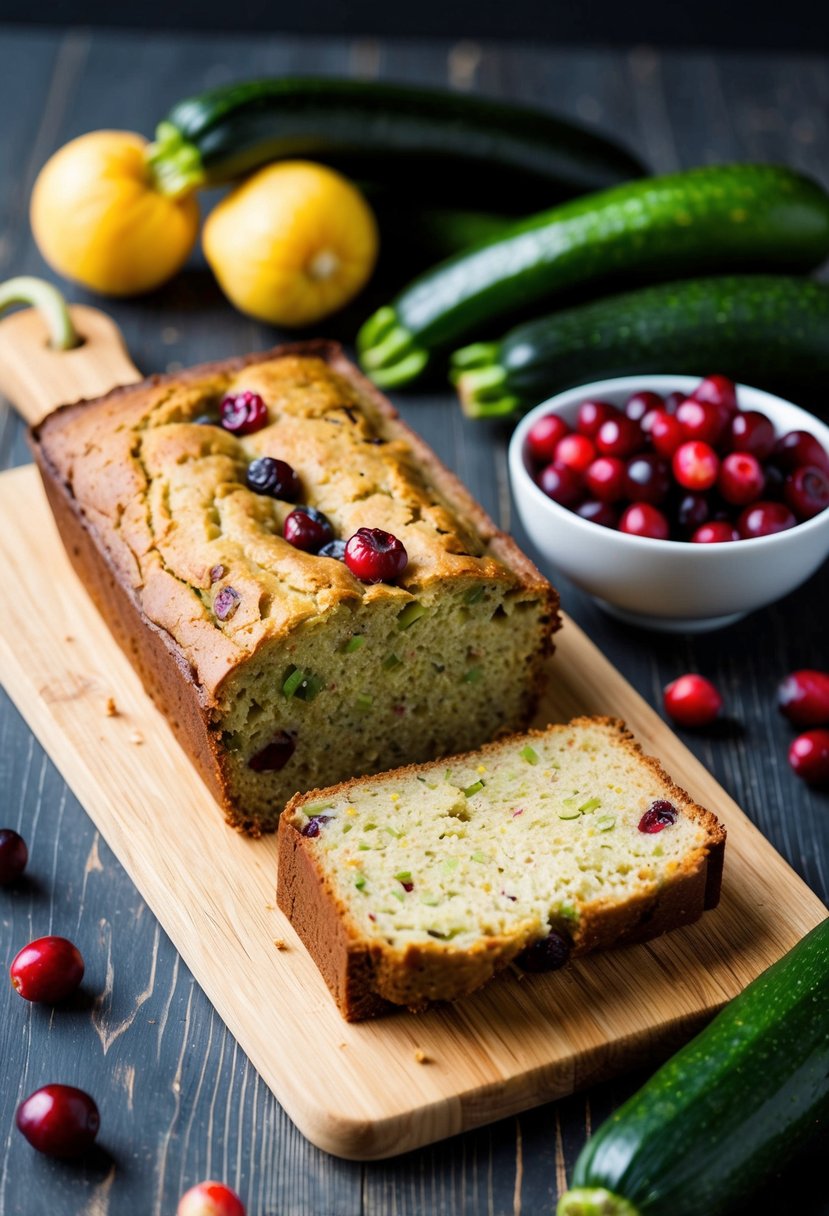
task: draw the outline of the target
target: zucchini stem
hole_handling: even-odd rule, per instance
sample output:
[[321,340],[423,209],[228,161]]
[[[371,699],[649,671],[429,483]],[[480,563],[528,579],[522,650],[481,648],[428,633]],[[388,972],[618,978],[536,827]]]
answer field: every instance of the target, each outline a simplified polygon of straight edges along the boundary
[[65,298],[52,284],[33,276],[18,276],[0,283],[0,313],[15,304],[27,304],[37,309],[46,324],[49,334],[49,345],[56,350],[68,350],[80,345],[80,340],[71,318]]
[[407,383],[418,376],[429,362],[429,352],[416,345],[409,331],[398,322],[394,309],[387,306],[375,312],[362,326],[357,336],[357,346],[363,368],[376,385],[383,389],[397,387]]
[[603,1188],[575,1188],[564,1193],[559,1200],[556,1211],[556,1216],[639,1216],[638,1210],[625,1199]]
[[465,371],[456,372],[452,377],[458,392],[463,413],[468,417],[473,419],[506,417],[512,415],[519,409],[521,402],[519,397],[505,390],[507,375],[506,371],[495,363]]
[[177,127],[168,122],[162,122],[156,127],[156,140],[148,145],[145,154],[146,163],[154,184],[161,194],[174,198],[179,198],[190,193],[205,183],[206,177],[198,149],[184,137]]

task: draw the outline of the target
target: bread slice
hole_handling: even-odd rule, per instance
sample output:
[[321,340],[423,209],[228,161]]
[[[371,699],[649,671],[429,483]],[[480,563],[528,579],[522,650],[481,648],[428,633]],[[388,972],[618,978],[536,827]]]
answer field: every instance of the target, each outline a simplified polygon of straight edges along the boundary
[[[503,731],[523,728],[531,719],[558,619],[555,591],[431,451],[333,344],[313,341],[158,377],[53,412],[31,435],[35,454],[67,552],[118,641],[233,825],[255,835],[273,829],[283,805],[298,791],[480,745]],[[362,583],[340,559],[303,551],[282,537],[297,495],[258,492],[247,483],[250,463],[268,457],[290,463],[300,480],[299,503],[324,512],[341,543],[362,527],[384,529],[404,542],[409,566],[395,582]],[[267,409],[263,424],[252,433],[233,434],[217,423],[223,396],[255,392]]]
[[695,804],[639,746],[619,720],[583,718],[514,737],[450,759],[355,780],[291,799],[279,825],[278,903],[313,956],[346,1019],[361,1020],[403,1005],[413,1009],[472,993],[512,960],[530,971],[549,970],[586,951],[647,939],[695,920],[719,898],[726,833],[714,815]]

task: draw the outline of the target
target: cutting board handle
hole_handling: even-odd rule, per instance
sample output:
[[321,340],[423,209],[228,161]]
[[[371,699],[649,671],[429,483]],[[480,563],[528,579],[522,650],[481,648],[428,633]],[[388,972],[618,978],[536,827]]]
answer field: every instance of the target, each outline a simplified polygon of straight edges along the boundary
[[43,319],[36,309],[30,308],[9,315],[0,320],[0,391],[31,426],[37,424],[56,406],[83,398],[96,397],[119,385],[131,383],[142,378],[129,357],[121,331],[105,313],[84,305],[74,305],[69,308],[72,319],[82,344],[67,351],[54,350],[49,344],[47,329]]

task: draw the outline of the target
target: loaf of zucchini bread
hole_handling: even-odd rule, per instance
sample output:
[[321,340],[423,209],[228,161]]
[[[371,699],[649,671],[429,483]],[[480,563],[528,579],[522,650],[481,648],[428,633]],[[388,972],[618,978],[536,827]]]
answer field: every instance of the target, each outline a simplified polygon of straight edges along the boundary
[[254,834],[273,829],[285,802],[297,791],[471,747],[528,722],[558,617],[554,590],[389,405],[331,343],[307,343],[159,377],[57,410],[32,432],[33,447],[67,552],[106,620],[234,826]]
[[278,901],[317,964],[346,1019],[359,1020],[402,1006],[416,1009],[471,993],[512,961],[527,971],[552,971],[585,951],[644,940],[692,922],[719,900],[726,833],[713,814],[696,805],[638,745],[619,720],[585,718],[489,744],[478,751],[314,791],[291,799],[279,825]]

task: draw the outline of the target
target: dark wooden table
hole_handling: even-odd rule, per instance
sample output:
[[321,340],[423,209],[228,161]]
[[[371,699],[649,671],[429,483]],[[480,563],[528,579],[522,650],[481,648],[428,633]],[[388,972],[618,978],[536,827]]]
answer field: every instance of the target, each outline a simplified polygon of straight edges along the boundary
[[[627,1077],[508,1121],[388,1162],[364,1166],[331,1159],[303,1140],[249,1065],[125,874],[7,698],[0,706],[0,825],[21,829],[31,848],[30,877],[21,889],[0,895],[3,965],[28,939],[55,931],[75,939],[87,960],[86,996],[74,1009],[57,1013],[23,1004],[6,983],[0,986],[0,1216],[173,1216],[179,1193],[203,1177],[221,1177],[240,1191],[252,1216],[541,1216],[552,1213],[587,1134],[644,1079]],[[521,46],[186,36],[15,31],[0,34],[0,277],[45,271],[27,228],[28,197],[37,171],[53,149],[79,133],[104,126],[150,132],[171,102],[181,96],[234,78],[290,72],[371,75],[477,89],[547,105],[622,135],[657,171],[738,158],[786,161],[829,182],[829,64],[821,59],[629,51],[585,52]],[[829,797],[810,791],[792,776],[785,761],[790,732],[773,707],[776,682],[792,668],[829,665],[826,640],[829,567],[777,605],[715,635],[657,636],[620,625],[559,579],[565,606],[640,691],[656,705],[665,682],[686,669],[711,675],[725,695],[729,718],[709,733],[690,734],[686,740],[799,873],[825,898],[829,852]],[[272,344],[276,335],[233,312],[198,261],[174,283],[149,299],[110,304],[137,364],[145,370],[171,368]],[[449,393],[398,397],[403,414],[441,453],[505,528],[511,525],[504,456],[507,432],[463,421]],[[13,1129],[14,1108],[32,1089],[53,1080],[79,1084],[95,1094],[102,1112],[101,1154],[82,1168],[68,1167],[36,1156]],[[829,1212],[825,1183],[819,1185],[819,1148],[815,1148],[746,1212],[790,1212],[796,1183],[800,1216]],[[21,423],[5,407],[0,414],[0,468],[29,460]],[[348,316],[327,330],[346,339],[354,330]],[[286,1053],[313,1049],[313,1027],[306,1043],[284,1043]]]

